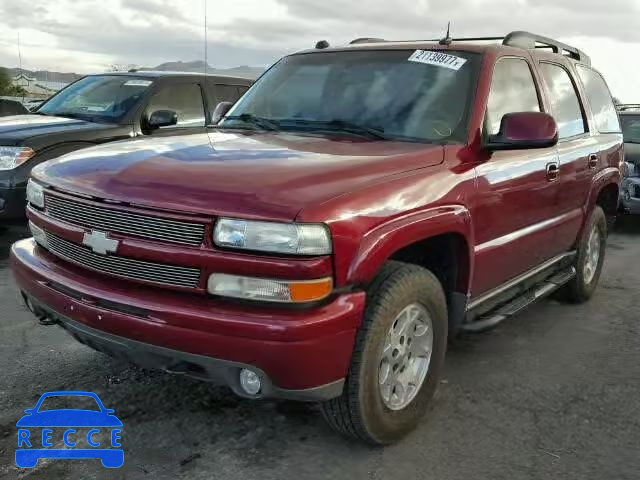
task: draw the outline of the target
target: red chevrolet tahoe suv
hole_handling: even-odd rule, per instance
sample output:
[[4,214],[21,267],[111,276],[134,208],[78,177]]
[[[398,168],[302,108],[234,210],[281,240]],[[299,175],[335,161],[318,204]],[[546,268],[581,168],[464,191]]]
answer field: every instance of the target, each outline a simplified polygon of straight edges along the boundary
[[141,365],[225,384],[245,398],[275,397],[321,402],[325,418],[338,431],[369,443],[386,444],[398,439],[416,425],[439,384],[448,340],[459,331],[488,329],[551,291],[573,302],[587,301],[596,287],[604,259],[607,229],[618,209],[622,136],[609,90],[584,53],[568,45],[525,32],[514,32],[492,46],[472,39],[394,42],[359,38],[346,47],[331,48],[323,41],[315,49],[287,56],[270,68],[235,106],[220,104],[215,113],[220,119],[207,134],[121,142],[72,153],[34,168],[28,191],[28,215],[33,236],[12,246],[12,268],[27,305],[43,323],[59,324],[81,342],[106,353],[124,356]]

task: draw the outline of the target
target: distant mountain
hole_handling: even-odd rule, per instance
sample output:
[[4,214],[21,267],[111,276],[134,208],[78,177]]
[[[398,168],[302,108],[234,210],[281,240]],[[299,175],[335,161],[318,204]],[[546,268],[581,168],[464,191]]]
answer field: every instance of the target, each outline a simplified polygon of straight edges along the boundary
[[[256,78],[264,72],[265,68],[259,67],[242,66],[224,69],[211,67],[210,65],[206,65],[207,69],[207,73],[212,74],[238,76],[252,78]],[[205,65],[204,61],[198,61],[184,62],[180,61],[164,63],[152,68],[143,68],[146,69],[164,71],[200,72],[204,71]]]
[[[59,84],[59,88],[82,77],[81,74],[65,72],[59,72],[43,70],[34,71],[25,69],[13,68],[7,68],[8,73],[13,77],[18,75],[21,72],[31,77],[35,77],[38,82],[43,82],[43,84]],[[179,61],[163,63],[155,67],[147,67],[139,68],[139,70],[175,71],[188,72],[200,72],[204,71],[205,64],[202,60],[187,62]],[[207,64],[207,73],[221,75],[237,76],[251,78],[256,78],[264,72],[265,68],[259,67],[242,66],[230,68],[214,68]]]

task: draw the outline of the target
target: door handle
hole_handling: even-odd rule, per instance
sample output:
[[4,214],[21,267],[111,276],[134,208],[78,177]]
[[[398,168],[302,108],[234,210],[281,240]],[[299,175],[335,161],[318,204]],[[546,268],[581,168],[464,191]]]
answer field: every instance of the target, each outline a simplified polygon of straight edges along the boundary
[[547,180],[551,182],[555,181],[559,178],[560,174],[559,162],[552,162],[547,164],[546,169]]
[[596,169],[599,163],[599,156],[596,154],[590,154],[589,156],[588,163],[588,167],[591,169]]

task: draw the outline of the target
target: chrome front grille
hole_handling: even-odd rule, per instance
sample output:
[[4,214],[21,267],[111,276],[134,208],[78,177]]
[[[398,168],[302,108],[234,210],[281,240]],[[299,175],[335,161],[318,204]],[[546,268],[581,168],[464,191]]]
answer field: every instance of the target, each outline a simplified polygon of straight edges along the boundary
[[100,255],[84,247],[68,241],[46,231],[46,236],[50,253],[87,268],[100,272],[109,274],[128,279],[140,280],[154,283],[160,285],[176,287],[197,288],[199,283],[200,275],[200,269],[196,268],[170,265],[121,257],[113,255]]
[[159,241],[194,246],[200,246],[203,242],[205,231],[204,224],[155,217],[143,214],[122,211],[107,207],[90,205],[61,197],[46,194],[45,201],[46,213],[53,218],[74,224],[96,229]]

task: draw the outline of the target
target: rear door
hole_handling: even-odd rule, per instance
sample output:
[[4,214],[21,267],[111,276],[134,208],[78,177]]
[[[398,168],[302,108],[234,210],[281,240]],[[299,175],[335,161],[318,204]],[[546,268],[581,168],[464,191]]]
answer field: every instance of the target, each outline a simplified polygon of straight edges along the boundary
[[[553,241],[554,237],[558,189],[553,172],[558,163],[556,148],[539,149],[494,151],[488,160],[477,167],[477,195],[472,210],[476,243],[475,250],[476,258],[472,291],[474,296],[485,292],[535,267],[559,253]],[[543,104],[529,59],[522,57],[503,57],[495,65],[487,107],[484,130],[485,135],[498,133],[503,115],[510,113],[543,110]]]
[[[597,178],[602,171],[608,169],[617,169],[623,159],[623,149],[621,143],[621,124],[610,91],[604,79],[598,72],[587,66],[581,65],[576,65],[576,70],[583,86],[584,95],[591,114],[590,118],[592,135],[597,142],[598,164],[592,167],[593,175]],[[587,197],[585,207],[589,204]]]
[[599,164],[600,153],[597,141],[590,132],[585,106],[581,99],[577,82],[570,64],[543,60],[538,64],[545,88],[550,112],[557,122],[559,131],[559,141],[557,147],[559,162],[559,168],[556,210],[555,215],[558,219],[554,240],[560,251],[568,251],[574,247],[584,216],[584,208],[593,176]]

